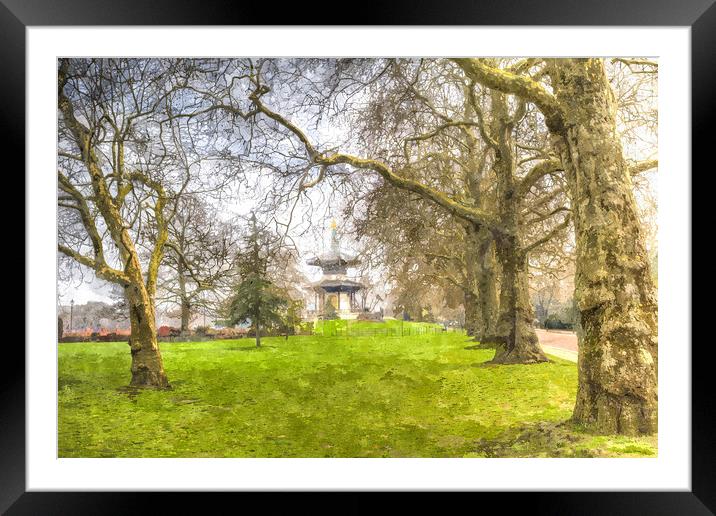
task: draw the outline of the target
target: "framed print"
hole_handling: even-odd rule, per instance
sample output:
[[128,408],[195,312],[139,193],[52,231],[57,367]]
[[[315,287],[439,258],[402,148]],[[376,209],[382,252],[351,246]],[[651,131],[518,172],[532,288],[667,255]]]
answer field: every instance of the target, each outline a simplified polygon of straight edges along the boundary
[[[141,511],[151,498],[191,512],[184,490],[244,497],[255,491],[411,491],[422,506],[420,491],[459,491],[461,496],[490,496],[511,509],[523,504],[544,514],[712,514],[715,508],[709,343],[691,337],[691,159],[709,151],[716,10],[709,1],[604,6],[601,2],[480,5],[466,2],[360,7],[346,26],[317,5],[320,19],[299,18],[290,6],[267,21],[263,10],[221,2],[1,2],[1,48],[6,75],[2,128],[8,150],[25,148],[26,236],[26,338],[24,352],[14,345],[2,396],[2,510],[10,514]],[[353,492],[344,508],[365,510],[374,501]]]

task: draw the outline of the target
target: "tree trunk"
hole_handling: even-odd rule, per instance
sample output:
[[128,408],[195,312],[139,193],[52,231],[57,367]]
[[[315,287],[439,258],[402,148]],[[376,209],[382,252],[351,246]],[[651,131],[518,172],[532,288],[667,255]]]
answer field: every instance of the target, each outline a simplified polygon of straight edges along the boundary
[[492,112],[491,131],[497,142],[493,167],[497,180],[497,201],[500,218],[504,230],[494,235],[496,253],[501,269],[501,286],[498,321],[496,327],[494,342],[496,346],[496,352],[492,362],[500,364],[528,364],[548,361],[541,348],[533,326],[534,314],[529,295],[527,254],[522,248],[520,230],[520,200],[516,196],[514,143],[513,138],[513,124],[510,117],[506,95],[492,90],[491,95],[491,108]]
[[190,331],[189,327],[191,314],[191,306],[188,299],[182,299],[181,306],[181,335],[188,335]]
[[476,336],[476,340],[481,342],[486,341],[486,336],[495,335],[498,309],[497,289],[496,286],[497,281],[495,267],[495,257],[493,241],[490,234],[485,228],[481,228],[479,233],[483,233],[478,240],[477,253],[477,287],[481,326],[479,332]]
[[639,223],[629,170],[624,158],[616,126],[616,105],[602,62],[598,59],[562,59],[554,61],[551,72],[553,88],[563,111],[564,127],[553,133],[553,146],[561,158],[569,182],[576,238],[576,261],[575,294],[581,328],[579,335],[579,385],[573,420],[603,432],[631,434],[655,432],[657,425],[657,300]]
[[488,347],[494,347],[489,341],[488,337],[494,335],[495,330],[497,307],[497,298],[494,249],[492,244],[493,238],[488,229],[470,226],[466,227],[466,242],[467,246],[465,253],[468,289],[466,293],[465,305],[467,334]]
[[259,317],[258,313],[257,313],[255,325],[255,333],[256,347],[259,348],[261,347],[261,343],[260,326]]
[[464,292],[465,327],[466,333],[468,336],[473,337],[477,336],[480,330],[481,325],[480,316],[480,306],[477,295],[472,290],[468,284],[468,288]]
[[190,303],[187,294],[185,272],[184,262],[182,261],[181,257],[177,257],[177,273],[179,289],[181,320],[181,335],[187,335],[189,332],[190,310]]
[[157,340],[154,307],[143,285],[139,286],[131,285],[124,289],[129,306],[131,330],[129,344],[132,358],[131,367],[132,376],[130,386],[137,387],[162,388],[170,388],[169,383],[163,368],[163,363]]
[[539,344],[537,336],[533,326],[534,316],[532,305],[529,296],[527,261],[525,253],[518,247],[514,237],[505,237],[496,241],[497,254],[502,270],[502,286],[500,296],[499,316],[496,328],[496,336],[492,337],[497,349],[492,363],[505,364],[523,364],[543,362],[548,361]]

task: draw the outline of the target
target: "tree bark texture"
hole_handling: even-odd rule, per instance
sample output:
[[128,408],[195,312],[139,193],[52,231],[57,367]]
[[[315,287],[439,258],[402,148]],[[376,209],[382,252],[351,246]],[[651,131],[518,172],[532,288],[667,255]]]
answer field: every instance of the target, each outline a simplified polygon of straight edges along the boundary
[[177,277],[179,289],[181,326],[180,329],[182,335],[189,335],[189,327],[191,315],[191,306],[188,294],[187,293],[185,272],[186,273],[183,261],[181,257],[177,257]]
[[500,294],[500,303],[499,316],[496,328],[494,340],[497,348],[493,363],[508,364],[520,364],[544,362],[548,361],[541,348],[533,325],[534,315],[532,304],[529,295],[527,261],[526,256],[519,247],[514,238],[501,238],[496,242],[497,254],[502,269],[502,286]]
[[657,424],[657,301],[632,189],[632,182],[616,128],[616,104],[601,59],[558,59],[552,64],[551,77],[556,97],[563,111],[563,127],[552,133],[553,147],[561,158],[569,182],[576,237],[576,261],[575,294],[581,328],[579,335],[579,385],[573,420],[606,433],[638,434],[655,432]]
[[520,201],[516,193],[513,129],[514,123],[510,118],[506,97],[503,93],[491,91],[491,112],[492,118],[490,131],[495,141],[495,159],[493,167],[497,180],[497,201],[500,220],[503,230],[495,234],[495,247],[502,274],[498,322],[493,340],[497,349],[492,362],[499,364],[528,364],[548,361],[541,348],[533,326],[534,314],[529,295],[527,254],[523,247],[521,231],[519,221]]
[[464,293],[465,327],[466,334],[471,337],[476,337],[480,330],[479,329],[481,325],[479,304],[478,297],[469,284]]
[[130,386],[137,387],[169,388],[169,383],[163,367],[163,363],[157,342],[154,306],[143,286],[136,286],[130,285],[125,290],[130,312],[131,333],[129,343],[131,354],[131,376]]
[[465,305],[467,334],[479,342],[486,342],[488,336],[494,335],[498,302],[497,297],[494,248],[492,236],[488,229],[467,225],[466,230],[466,241],[465,260],[466,264],[468,289],[466,291]]
[[478,233],[476,258],[478,303],[481,323],[476,339],[482,342],[486,336],[495,334],[498,309],[497,287],[496,262],[493,239],[486,228],[481,228]]

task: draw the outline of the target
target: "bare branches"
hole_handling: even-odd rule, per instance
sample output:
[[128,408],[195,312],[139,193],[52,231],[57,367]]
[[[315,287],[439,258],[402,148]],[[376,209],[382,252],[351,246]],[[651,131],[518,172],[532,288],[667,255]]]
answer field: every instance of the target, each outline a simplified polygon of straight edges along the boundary
[[658,168],[658,160],[649,160],[637,163],[629,167],[629,171],[630,175],[634,176],[639,174],[653,169]]
[[482,138],[485,143],[499,153],[500,147],[498,143],[488,132],[481,107],[475,96],[475,81],[471,80],[467,88],[467,96],[469,103],[473,110],[477,118],[479,131]]
[[393,186],[416,193],[436,203],[454,215],[479,225],[485,225],[494,231],[503,231],[497,220],[481,210],[464,205],[445,194],[420,182],[403,177],[396,173],[387,165],[380,161],[339,153],[328,155],[318,151],[307,136],[301,129],[286,118],[268,108],[260,99],[261,94],[267,93],[269,89],[265,86],[250,95],[251,100],[257,107],[260,112],[280,124],[287,129],[302,142],[311,162],[322,167],[327,167],[340,164],[348,164],[360,170],[370,170],[376,172]]
[[517,198],[523,198],[538,181],[545,176],[556,172],[562,170],[562,165],[560,161],[556,159],[543,161],[536,165],[522,178],[517,187]]
[[614,58],[610,61],[613,63],[620,63],[627,66],[632,73],[654,73],[658,72],[658,64],[657,62],[645,59],[636,59],[618,58]]
[[550,241],[567,228],[568,228],[571,221],[571,215],[567,214],[562,222],[553,227],[553,229],[547,233],[541,238],[527,245],[523,248],[525,253],[528,253],[534,249]]
[[452,59],[465,73],[467,77],[486,86],[505,93],[516,95],[536,105],[544,115],[548,126],[556,129],[563,127],[563,118],[560,106],[554,96],[545,89],[542,85],[530,78],[497,68],[486,65],[481,58],[456,58]]
[[[323,208],[327,217],[341,212],[369,256],[387,277],[401,284],[402,304],[417,295],[449,299],[453,307],[462,303],[462,293],[474,291],[475,280],[468,278],[469,250],[486,244],[495,262],[495,245],[510,246],[514,256],[530,253],[530,263],[541,262],[546,255],[572,253],[570,190],[561,163],[550,150],[551,138],[563,135],[563,114],[552,89],[561,86],[556,61],[549,59],[219,59],[75,59],[61,62],[58,85],[60,128],[58,187],[60,253],[108,278],[141,283],[148,296],[175,302],[182,295],[192,304],[218,284],[224,294],[226,282],[220,278],[228,242],[218,227],[228,209],[242,214],[251,209],[282,233],[280,245],[308,235]],[[635,74],[657,68],[647,59],[601,59],[613,88],[620,119],[617,131],[631,165],[629,169],[637,193],[653,176],[639,175],[658,166],[655,149],[641,144],[655,142],[657,119],[654,102],[643,112],[642,98],[656,99],[656,74]],[[210,216],[198,216],[188,205],[188,200],[208,203]],[[191,237],[180,233],[185,225],[193,225]],[[481,232],[479,242],[468,235],[472,230]],[[549,266],[565,270],[561,262]]]
[[108,281],[124,285],[128,284],[130,281],[129,277],[124,272],[114,269],[99,261],[85,256],[74,250],[59,243],[58,250],[67,256],[73,259],[79,263],[94,270],[97,276]]

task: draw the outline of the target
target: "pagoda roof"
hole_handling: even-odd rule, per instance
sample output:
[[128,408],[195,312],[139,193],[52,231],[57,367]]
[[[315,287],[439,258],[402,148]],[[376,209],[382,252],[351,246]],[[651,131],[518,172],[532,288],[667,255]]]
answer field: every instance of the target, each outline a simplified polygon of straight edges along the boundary
[[360,261],[357,257],[342,253],[328,252],[309,259],[306,263],[307,265],[318,266],[334,265],[338,264],[343,265],[356,265],[360,263]]
[[364,285],[358,282],[352,280],[346,279],[323,279],[313,283],[313,287],[328,288],[334,288],[345,287],[358,290],[364,288]]

